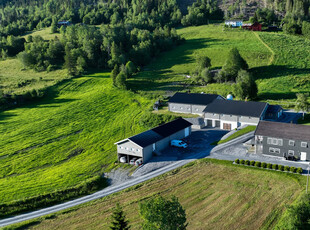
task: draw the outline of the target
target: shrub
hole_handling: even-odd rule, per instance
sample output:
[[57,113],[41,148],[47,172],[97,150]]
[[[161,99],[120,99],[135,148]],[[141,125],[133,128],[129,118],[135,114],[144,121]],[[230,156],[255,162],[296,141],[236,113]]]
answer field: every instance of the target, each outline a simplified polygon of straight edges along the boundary
[[282,171],[284,171],[284,166],[282,165],[278,165],[278,169]]
[[268,169],[272,169],[272,165],[273,166],[271,163],[267,163],[267,167]]
[[255,165],[255,161],[253,159],[250,163],[251,166],[254,166]]
[[278,165],[277,164],[273,164],[272,167],[272,169],[277,170],[278,169]]
[[256,163],[255,161],[255,166],[257,167],[261,167],[261,162],[257,161]]
[[245,162],[246,161],[242,159],[241,161],[240,159],[240,164],[244,164]]
[[261,165],[262,168],[266,168],[267,164],[264,162],[262,162]]
[[250,161],[248,160],[246,160],[245,163],[246,165],[250,165]]
[[290,167],[288,166],[284,166],[284,170],[289,172],[290,171]]
[[300,166],[299,168],[297,168],[296,172],[300,174],[302,174],[303,170]]
[[240,163],[239,159],[235,159],[235,163],[238,164]]
[[294,173],[296,172],[297,168],[295,167],[290,167],[290,171]]

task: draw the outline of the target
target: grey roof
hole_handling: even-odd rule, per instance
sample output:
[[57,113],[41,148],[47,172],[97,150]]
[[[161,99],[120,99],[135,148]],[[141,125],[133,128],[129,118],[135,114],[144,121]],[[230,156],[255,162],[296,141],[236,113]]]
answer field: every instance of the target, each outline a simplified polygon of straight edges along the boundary
[[157,127],[152,129],[152,131],[153,131],[160,135],[164,138],[169,136],[175,133],[192,125],[193,124],[181,118],[175,120]]
[[193,124],[181,118],[179,118],[175,120],[162,125],[152,129],[136,135],[123,140],[116,143],[114,144],[118,144],[123,142],[127,140],[129,140],[133,142],[142,147],[145,147],[165,138],[175,133],[192,125]]
[[190,93],[176,93],[169,99],[169,103],[179,103],[186,104],[203,105],[207,105],[214,101],[220,95],[212,94],[208,94]]
[[183,118],[194,125],[205,125],[204,119],[202,117],[199,117],[195,118]]
[[162,139],[162,136],[151,130],[149,130],[144,132],[128,138],[128,139],[142,147],[145,147],[158,141]]
[[288,123],[275,122],[267,121],[260,121],[255,132],[255,135],[266,136],[271,137],[288,139],[306,141],[310,142],[310,126],[308,125],[303,125]]
[[260,117],[264,110],[267,104],[262,102],[244,101],[223,100],[216,100],[210,104],[206,107],[203,112],[208,113],[226,114],[229,115],[245,116],[252,117]]

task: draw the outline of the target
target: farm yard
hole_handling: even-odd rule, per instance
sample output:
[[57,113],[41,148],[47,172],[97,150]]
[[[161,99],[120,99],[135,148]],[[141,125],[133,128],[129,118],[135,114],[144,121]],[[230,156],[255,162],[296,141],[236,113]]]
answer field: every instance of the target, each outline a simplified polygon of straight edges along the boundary
[[[67,77],[64,69],[48,72],[36,72],[32,70],[25,70],[18,60],[14,58],[0,61],[0,79],[3,92],[17,94],[32,90],[47,89],[45,96],[38,101],[9,110],[0,113],[0,204],[8,203],[77,186],[102,175],[103,173],[117,166],[114,142],[148,129],[141,124],[141,120],[149,111],[155,98],[164,94],[171,94],[175,91],[189,89],[193,92],[218,93],[225,96],[232,90],[229,83],[215,83],[204,86],[189,86],[190,79],[185,78],[195,67],[194,58],[197,53],[206,53],[211,59],[213,69],[221,68],[225,61],[226,55],[232,47],[237,47],[256,76],[259,90],[259,100],[280,104],[286,107],[291,107],[296,92],[308,92],[310,88],[308,70],[310,63],[308,52],[309,41],[302,38],[274,33],[254,33],[249,31],[231,30],[222,31],[222,26],[209,25],[205,26],[181,28],[177,32],[186,39],[185,43],[168,52],[162,54],[127,81],[131,91],[116,90],[112,85],[109,72],[98,72],[75,78]],[[34,33],[48,37],[48,29]],[[288,39],[284,49],[280,43],[280,39]],[[158,113],[169,114],[160,111]]]
[[30,221],[19,226],[26,226],[30,229],[83,229],[87,228],[96,229],[107,229],[111,221],[112,210],[118,201],[123,207],[132,229],[140,229],[141,220],[139,216],[138,207],[139,202],[159,194],[166,197],[173,195],[177,196],[181,204],[185,208],[188,222],[188,229],[271,229],[279,219],[287,205],[291,204],[300,195],[305,182],[306,177],[278,172],[272,172],[265,170],[233,165],[229,162],[208,159],[204,159],[188,164],[181,168],[144,183],[94,202],[85,205],[43,218]]

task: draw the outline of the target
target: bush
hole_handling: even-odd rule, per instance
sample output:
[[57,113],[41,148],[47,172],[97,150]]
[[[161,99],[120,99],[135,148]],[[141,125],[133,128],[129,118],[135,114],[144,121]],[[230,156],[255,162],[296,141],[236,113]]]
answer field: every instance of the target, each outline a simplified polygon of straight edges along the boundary
[[272,166],[274,166],[270,163],[268,163],[267,166],[268,169],[272,169]]
[[289,172],[290,171],[290,167],[288,166],[284,166],[284,170]]
[[284,166],[282,165],[278,165],[278,169],[282,171],[284,171]]
[[241,161],[240,159],[240,164],[244,164],[245,162],[246,161],[242,159]]
[[278,165],[277,164],[273,164],[272,167],[272,169],[277,170],[278,169]]
[[256,163],[255,161],[255,166],[257,167],[261,167],[261,162],[257,161]]
[[253,159],[250,163],[251,166],[254,166],[255,165],[255,161]]
[[240,162],[239,159],[235,159],[234,163],[235,162],[237,164],[241,163]]
[[246,160],[245,163],[246,165],[250,165],[250,161],[248,160]]
[[262,162],[261,165],[262,168],[266,168],[267,164],[264,162]]
[[300,174],[302,174],[303,170],[300,166],[299,168],[297,168],[296,172]]
[[296,172],[297,168],[295,167],[290,167],[290,171],[294,173]]

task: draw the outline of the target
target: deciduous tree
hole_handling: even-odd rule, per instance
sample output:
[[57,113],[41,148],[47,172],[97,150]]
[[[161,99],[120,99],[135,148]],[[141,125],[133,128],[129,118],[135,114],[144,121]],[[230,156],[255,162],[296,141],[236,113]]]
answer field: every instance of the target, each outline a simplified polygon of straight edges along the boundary
[[303,115],[303,120],[304,118],[305,113],[309,111],[310,103],[308,101],[309,93],[301,94],[303,93],[300,93],[296,94],[297,97],[295,105],[295,109],[297,112],[302,111]]

